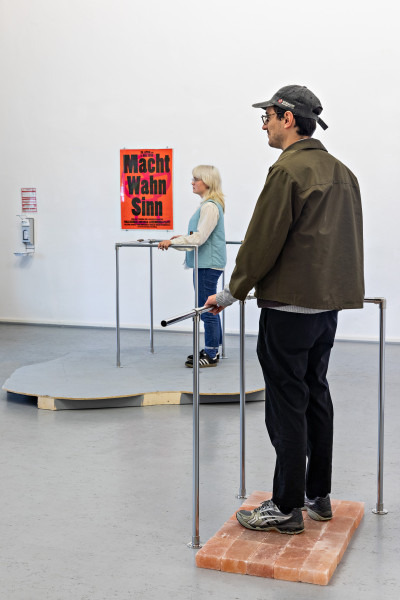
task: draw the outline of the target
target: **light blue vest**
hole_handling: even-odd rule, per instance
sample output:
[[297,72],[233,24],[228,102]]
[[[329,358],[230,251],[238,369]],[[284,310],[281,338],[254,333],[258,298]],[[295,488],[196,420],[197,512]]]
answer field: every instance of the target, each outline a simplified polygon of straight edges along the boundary
[[[198,248],[198,268],[211,268],[224,269],[226,264],[226,247],[224,225],[224,216],[222,206],[214,200],[210,199],[205,202],[213,202],[217,207],[219,211],[219,218],[216,226],[205,243]],[[188,227],[188,234],[197,230],[202,204],[190,219]],[[186,251],[186,265],[190,268],[194,268],[194,251]]]

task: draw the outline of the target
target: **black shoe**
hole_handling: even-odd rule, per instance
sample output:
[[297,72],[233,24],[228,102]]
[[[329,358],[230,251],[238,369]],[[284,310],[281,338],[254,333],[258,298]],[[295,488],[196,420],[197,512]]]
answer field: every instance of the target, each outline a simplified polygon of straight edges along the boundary
[[267,500],[252,511],[240,510],[236,513],[236,517],[239,523],[248,529],[266,531],[275,530],[281,533],[290,534],[297,534],[304,531],[304,523],[301,509],[295,508],[288,514],[282,513],[272,500]]
[[[206,367],[217,366],[219,359],[219,353],[217,353],[215,358],[211,358],[204,349],[199,352],[199,367],[201,368]],[[193,355],[189,355],[184,365],[190,368],[193,368]]]
[[[193,355],[188,355],[187,357],[187,361],[193,363]],[[201,356],[206,353],[204,349],[200,351],[199,355]],[[216,357],[219,361],[220,356],[218,351],[216,354]]]
[[302,510],[307,510],[308,515],[314,520],[319,521],[323,521],[332,519],[332,512],[330,499],[329,494],[325,497],[317,497],[314,499],[310,499],[305,496],[304,506]]

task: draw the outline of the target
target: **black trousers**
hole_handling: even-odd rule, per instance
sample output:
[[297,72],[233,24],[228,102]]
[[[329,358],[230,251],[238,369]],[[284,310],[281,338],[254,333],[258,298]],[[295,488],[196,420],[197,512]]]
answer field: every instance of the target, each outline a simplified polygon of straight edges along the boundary
[[265,308],[261,310],[257,352],[264,376],[266,388],[265,420],[270,439],[276,451],[276,461],[273,488],[273,500],[285,513],[296,507],[303,507],[305,491],[309,498],[327,495],[331,490],[333,430],[333,407],[326,375],[337,326],[337,311],[309,314],[292,313]]

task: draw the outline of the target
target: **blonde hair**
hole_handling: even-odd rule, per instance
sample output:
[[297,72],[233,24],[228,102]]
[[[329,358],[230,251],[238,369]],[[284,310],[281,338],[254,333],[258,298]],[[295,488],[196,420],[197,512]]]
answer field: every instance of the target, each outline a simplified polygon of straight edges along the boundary
[[211,199],[220,204],[225,213],[225,208],[224,195],[222,191],[222,185],[220,173],[217,168],[211,165],[197,165],[192,171],[192,176],[202,180],[208,189],[202,197],[203,201]]

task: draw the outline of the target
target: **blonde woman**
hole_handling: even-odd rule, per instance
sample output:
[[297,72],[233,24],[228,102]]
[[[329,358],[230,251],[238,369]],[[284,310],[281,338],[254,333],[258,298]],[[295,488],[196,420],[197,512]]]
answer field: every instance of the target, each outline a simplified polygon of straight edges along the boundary
[[[225,203],[221,187],[221,178],[217,168],[210,165],[199,165],[192,170],[192,183],[193,193],[201,197],[200,205],[189,221],[188,235],[174,236],[169,240],[162,240],[157,247],[162,250],[167,250],[172,243],[177,245],[194,244],[199,244],[198,265],[198,306],[203,306],[209,296],[216,293],[218,280],[226,264],[226,248],[224,224]],[[219,359],[219,347],[222,342],[222,334],[220,317],[211,313],[204,313],[200,316],[204,323],[205,337],[205,347],[200,353],[199,367],[210,367],[217,366]],[[194,268],[194,256],[193,251],[187,251],[185,263],[188,268]],[[185,363],[186,367],[193,367],[193,356],[189,355]]]

